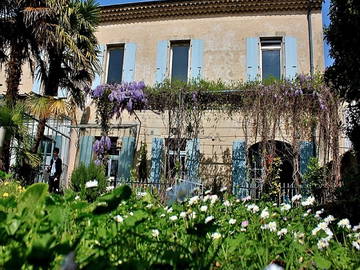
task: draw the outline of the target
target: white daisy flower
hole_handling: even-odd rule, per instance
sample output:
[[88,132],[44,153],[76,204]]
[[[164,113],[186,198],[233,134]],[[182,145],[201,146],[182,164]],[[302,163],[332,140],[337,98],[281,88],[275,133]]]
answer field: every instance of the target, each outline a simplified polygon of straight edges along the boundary
[[350,221],[346,218],[341,220],[336,224],[340,227],[349,229],[351,228]]
[[217,232],[215,232],[211,234],[211,238],[215,240],[220,239],[221,238],[221,234]]
[[324,222],[329,223],[330,223],[336,219],[331,215],[327,216],[325,219],[324,217]]
[[251,200],[251,196],[247,196],[241,199],[243,200],[241,201],[246,202]]
[[225,186],[221,188],[220,191],[221,192],[225,192],[227,189],[227,187]]
[[282,236],[288,233],[288,230],[285,228],[281,229],[281,230],[277,232],[277,235],[281,237]]
[[206,216],[205,222],[206,224],[214,219],[214,216],[208,216],[207,218]]
[[123,217],[119,216],[121,215],[116,215],[115,217],[114,215],[114,220],[119,223],[122,223],[124,221]]
[[205,202],[211,199],[211,195],[205,195],[203,198],[204,203]]
[[261,226],[261,229],[267,229],[272,232],[275,232],[277,230],[277,226],[276,222],[270,222],[269,224],[265,224]]
[[181,212],[180,215],[180,217],[185,218],[186,216],[186,212]]
[[232,225],[236,223],[236,219],[231,218],[229,221],[229,225],[230,224]]
[[327,248],[329,245],[329,241],[325,239],[320,239],[317,244],[318,249],[322,250],[323,249]]
[[289,204],[284,204],[280,207],[280,211],[282,212],[287,211],[291,209],[291,205]]
[[153,229],[152,232],[152,236],[154,237],[158,237],[159,235],[159,230],[155,229]]
[[191,205],[196,204],[199,200],[199,196],[195,196],[189,199],[189,205]]
[[178,218],[175,214],[173,217],[172,215],[169,219],[172,221],[176,221]]
[[264,219],[268,218],[269,216],[268,208],[266,208],[263,210],[262,211],[260,215],[261,218]]
[[311,197],[308,197],[305,201],[301,202],[301,205],[304,206],[310,206],[314,204],[315,202],[315,198],[313,196],[309,196]]
[[355,232],[358,232],[356,231],[360,230],[360,223],[359,225],[353,226],[352,230]]
[[358,241],[353,241],[352,244],[352,246],[358,250],[360,250],[360,240],[356,240]]
[[291,200],[293,201],[291,202],[294,202],[301,199],[302,197],[299,193],[298,195],[294,195]]
[[216,195],[212,195],[210,200],[211,202],[211,204],[215,204],[218,199],[218,196]]
[[208,206],[204,205],[200,207],[200,211],[202,212],[206,212],[208,210]]
[[231,206],[231,205],[230,201],[226,200],[227,201],[224,201],[223,205],[227,207]]
[[247,210],[252,212],[255,213],[259,211],[260,210],[258,206],[254,204],[251,204],[247,206]]
[[319,229],[326,230],[328,227],[328,223],[326,222],[322,222],[317,225],[317,226]]
[[189,216],[190,219],[195,219],[196,217],[196,212],[192,212]]

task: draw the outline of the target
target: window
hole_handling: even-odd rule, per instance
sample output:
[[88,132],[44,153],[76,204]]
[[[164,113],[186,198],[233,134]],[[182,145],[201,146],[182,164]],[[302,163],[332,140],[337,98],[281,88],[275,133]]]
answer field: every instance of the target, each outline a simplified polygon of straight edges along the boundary
[[265,80],[273,78],[280,79],[282,75],[281,68],[282,42],[282,38],[261,38],[261,55],[260,59],[261,63],[261,71],[262,79]]
[[114,47],[110,46],[112,47],[108,47],[108,60],[107,79],[107,83],[111,84],[112,83],[121,83],[122,81],[123,64],[124,60],[124,46],[118,46]]
[[178,80],[182,81],[187,82],[188,78],[188,73],[189,55],[190,41],[178,41],[174,42],[171,42],[171,80]]

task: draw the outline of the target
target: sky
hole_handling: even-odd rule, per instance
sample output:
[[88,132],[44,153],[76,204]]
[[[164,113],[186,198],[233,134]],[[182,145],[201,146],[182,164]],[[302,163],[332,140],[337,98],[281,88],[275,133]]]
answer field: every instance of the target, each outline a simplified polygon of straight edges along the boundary
[[[98,0],[101,6],[102,5],[110,5],[127,3],[144,2],[153,1],[151,0]],[[323,18],[323,22],[324,26],[328,26],[329,24],[329,20],[328,11],[329,13],[330,0],[325,0],[323,4],[323,8],[322,12]],[[325,67],[326,66],[327,67],[331,65],[333,61],[334,60],[330,58],[329,53],[329,45],[324,42]]]

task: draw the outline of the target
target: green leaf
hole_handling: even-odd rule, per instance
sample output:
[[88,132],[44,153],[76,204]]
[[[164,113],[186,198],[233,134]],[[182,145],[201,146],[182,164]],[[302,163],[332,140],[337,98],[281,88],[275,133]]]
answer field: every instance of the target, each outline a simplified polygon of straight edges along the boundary
[[15,197],[13,196],[11,196],[7,198],[0,198],[0,206],[1,206],[5,209],[11,208],[15,208],[17,204],[16,201]]
[[323,257],[319,255],[316,255],[314,258],[314,260],[317,265],[320,269],[329,269],[331,266],[331,262]]
[[1,211],[0,212],[0,223],[6,220],[7,214],[5,212]]
[[19,200],[18,206],[18,210],[21,212],[25,209],[31,210],[28,212],[33,212],[40,203],[43,203],[46,196],[47,195],[48,185],[43,183],[36,183],[27,188],[27,189],[22,195]]
[[96,203],[95,209],[94,209],[93,213],[97,215],[101,214],[105,214],[110,212],[116,209],[121,202],[130,198],[131,194],[131,189],[128,185],[123,185],[113,190],[113,192],[109,194],[100,197]]
[[8,232],[10,235],[14,235],[18,229],[21,223],[18,219],[13,219],[11,223],[8,227]]

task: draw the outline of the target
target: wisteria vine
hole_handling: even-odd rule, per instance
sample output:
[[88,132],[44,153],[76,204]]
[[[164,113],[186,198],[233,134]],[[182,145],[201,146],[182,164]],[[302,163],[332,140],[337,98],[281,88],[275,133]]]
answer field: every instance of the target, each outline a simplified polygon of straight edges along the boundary
[[100,125],[102,132],[102,137],[93,144],[93,150],[97,156],[96,164],[102,164],[107,154],[111,147],[111,141],[108,135],[110,128],[110,121],[115,117],[116,119],[120,118],[122,112],[125,110],[131,114],[136,110],[144,109],[147,102],[144,92],[145,85],[144,82],[130,82],[132,83],[114,84],[103,84],[98,86],[94,89],[88,91],[90,97],[94,100],[96,107],[96,120]]

